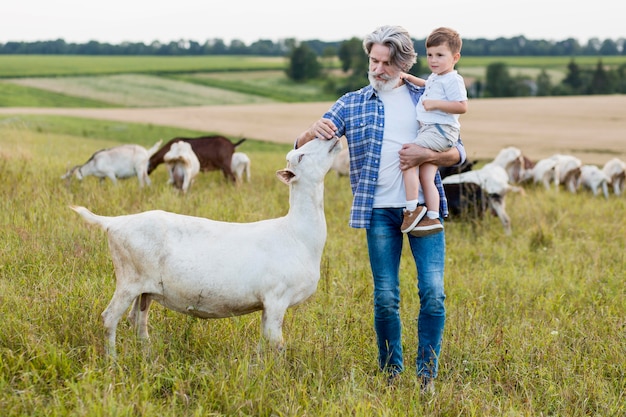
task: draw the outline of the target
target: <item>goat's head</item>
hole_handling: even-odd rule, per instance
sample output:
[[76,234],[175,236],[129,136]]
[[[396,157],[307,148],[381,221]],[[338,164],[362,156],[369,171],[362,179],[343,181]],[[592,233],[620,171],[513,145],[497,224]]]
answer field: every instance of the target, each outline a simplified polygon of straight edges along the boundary
[[287,163],[287,167],[276,172],[277,177],[286,184],[289,184],[300,177],[306,172],[306,177],[311,179],[312,182],[321,182],[330,169],[334,160],[341,150],[342,146],[339,138],[335,137],[329,140],[321,139],[315,139],[308,142],[300,148],[289,151],[286,157]]
[[79,171],[80,165],[76,165],[66,171],[66,173],[61,176],[61,179],[64,179],[68,181],[71,180],[72,175],[76,174],[76,176],[80,181],[83,178]]

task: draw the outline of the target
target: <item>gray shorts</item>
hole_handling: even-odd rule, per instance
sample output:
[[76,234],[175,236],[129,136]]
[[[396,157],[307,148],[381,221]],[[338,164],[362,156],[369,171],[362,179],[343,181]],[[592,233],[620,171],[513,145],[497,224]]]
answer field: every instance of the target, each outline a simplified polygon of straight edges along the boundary
[[439,152],[448,150],[455,145],[459,138],[460,130],[457,128],[450,125],[440,124],[421,124],[417,137],[414,142],[419,145]]

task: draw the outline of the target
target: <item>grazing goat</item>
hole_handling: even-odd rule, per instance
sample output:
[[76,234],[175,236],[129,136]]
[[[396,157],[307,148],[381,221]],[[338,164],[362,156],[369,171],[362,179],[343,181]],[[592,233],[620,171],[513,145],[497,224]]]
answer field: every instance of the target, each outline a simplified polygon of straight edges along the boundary
[[160,164],[164,163],[163,157],[169,150],[172,144],[179,141],[184,141],[190,144],[200,163],[200,171],[203,172],[215,170],[221,170],[225,178],[230,180],[236,183],[236,179],[231,169],[232,156],[236,148],[247,139],[243,138],[234,144],[224,136],[216,135],[195,138],[184,138],[180,137],[174,138],[169,141],[150,158],[148,169],[148,174],[151,174]]
[[507,235],[511,235],[511,225],[510,218],[506,212],[505,207],[505,196],[510,191],[523,193],[523,189],[509,184],[509,178],[505,169],[499,165],[493,163],[489,163],[478,170],[474,170],[448,176],[442,180],[442,184],[455,184],[472,183],[477,185],[481,188],[482,198],[487,197],[487,203],[494,214],[498,216],[504,228]]
[[176,188],[182,190],[184,194],[188,191],[193,181],[200,171],[200,162],[188,142],[178,141],[171,145],[170,149],[163,157],[165,163],[167,164],[170,178],[168,183],[173,184]]
[[341,151],[333,163],[331,169],[335,171],[338,176],[348,176],[350,171],[349,149],[346,147]]
[[624,192],[626,181],[626,162],[623,161],[617,158],[613,158],[606,162],[602,169],[603,171],[609,179],[609,183],[612,187],[615,195],[620,196]]
[[555,186],[558,187],[558,178],[556,174],[557,160],[552,158],[548,158],[537,161],[532,168],[525,171],[521,182],[532,180],[534,184],[543,184],[546,190],[551,190],[551,183],[554,182]]
[[565,188],[572,193],[576,193],[580,175],[580,169],[582,162],[577,158],[569,155],[555,154],[548,158],[543,159],[539,161],[530,169],[525,172],[523,176],[523,181],[531,179],[536,183],[542,183],[548,191],[551,187],[550,183],[553,182],[558,192],[559,184],[563,184]]
[[172,310],[203,319],[232,317],[262,310],[262,336],[273,346],[283,348],[282,324],[287,309],[303,302],[315,293],[320,276],[321,259],[327,236],[327,229],[324,210],[324,178],[330,169],[333,160],[342,147],[338,137],[331,140],[313,140],[287,154],[287,168],[277,171],[277,177],[290,188],[289,212],[283,217],[247,223],[232,223],[176,214],[159,210],[114,217],[99,216],[82,207],[70,206],[89,223],[98,225],[107,232],[110,250],[117,281],[114,295],[102,315],[107,341],[106,348],[109,355],[115,355],[116,328],[125,311],[133,304],[128,318],[135,324],[139,338],[148,339],[147,321],[150,302],[155,301]]
[[525,174],[527,162],[520,149],[510,146],[501,150],[492,162],[493,163],[502,166],[506,171],[509,177],[509,182],[516,184],[520,183]]
[[600,168],[594,165],[582,165],[580,168],[580,176],[577,182],[577,188],[583,187],[591,190],[594,196],[598,196],[599,189],[602,189],[604,197],[608,199],[609,196],[608,185],[610,179]]
[[64,179],[70,179],[73,173],[79,181],[88,176],[94,176],[102,180],[107,177],[115,184],[117,184],[117,179],[123,179],[137,176],[140,187],[151,184],[147,171],[149,159],[158,149],[162,141],[158,141],[153,147],[147,150],[141,146],[132,144],[122,145],[107,149],[100,150],[93,154],[85,164],[81,165],[77,165],[68,170],[61,178]]
[[242,183],[244,178],[244,173],[247,182],[250,182],[251,176],[251,162],[249,157],[245,153],[239,152],[235,152],[232,157],[231,164],[231,169],[237,179],[237,183]]

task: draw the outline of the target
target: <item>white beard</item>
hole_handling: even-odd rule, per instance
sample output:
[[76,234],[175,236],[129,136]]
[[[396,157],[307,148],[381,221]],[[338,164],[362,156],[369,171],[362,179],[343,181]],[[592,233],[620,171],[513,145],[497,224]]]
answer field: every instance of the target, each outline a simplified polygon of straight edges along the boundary
[[372,86],[376,91],[383,92],[390,91],[399,85],[400,76],[398,73],[398,76],[384,80],[380,80],[375,78],[374,74],[372,72],[368,72],[368,78]]

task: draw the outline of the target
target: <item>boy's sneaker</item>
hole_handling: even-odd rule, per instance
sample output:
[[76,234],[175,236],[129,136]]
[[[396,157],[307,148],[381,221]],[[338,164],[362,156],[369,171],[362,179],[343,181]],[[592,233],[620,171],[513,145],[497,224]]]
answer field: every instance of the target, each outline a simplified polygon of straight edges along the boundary
[[409,233],[413,236],[417,237],[421,237],[436,233],[437,233],[443,230],[443,226],[439,219],[432,219],[425,216]]
[[403,213],[404,215],[403,224],[402,222],[401,231],[403,233],[407,233],[411,231],[420,221],[424,216],[426,214],[427,210],[426,206],[417,206],[416,210],[410,211],[405,209]]

